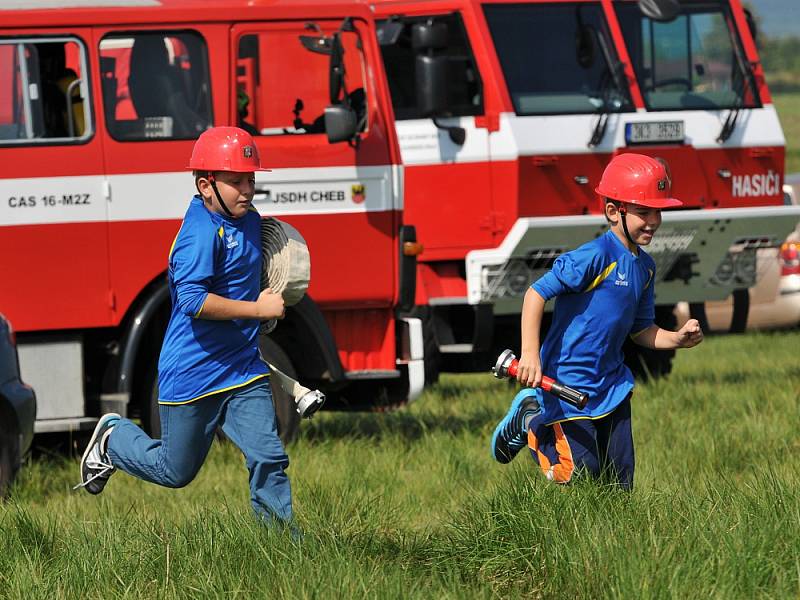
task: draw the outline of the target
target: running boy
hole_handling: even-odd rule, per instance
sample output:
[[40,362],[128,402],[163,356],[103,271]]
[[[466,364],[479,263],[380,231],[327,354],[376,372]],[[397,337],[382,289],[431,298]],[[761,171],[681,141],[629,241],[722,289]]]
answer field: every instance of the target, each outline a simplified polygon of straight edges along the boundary
[[[640,154],[624,154],[616,156],[607,166],[596,191],[604,200],[605,215],[611,229],[600,237],[558,257],[551,270],[532,285],[525,295],[522,313],[522,344],[517,379],[526,386],[514,399],[506,416],[496,427],[492,440],[492,456],[500,463],[509,463],[526,444],[547,479],[567,484],[576,472],[585,471],[594,476],[607,475],[622,488],[629,489],[633,486],[634,460],[630,402],[634,381],[630,371],[623,361],[622,345],[629,334],[638,345],[656,349],[691,348],[704,338],[698,322],[690,319],[679,331],[667,331],[654,324],[654,298],[655,262],[639,247],[648,245],[661,223],[661,209],[683,204],[670,196],[671,184],[665,163]],[[590,394],[590,401],[582,411],[537,388],[544,373],[568,386]],[[540,328],[546,300],[556,298],[551,327],[540,349]]]
[[292,519],[291,487],[285,472],[289,461],[277,433],[267,366],[260,357],[257,339],[260,321],[284,316],[283,297],[260,289],[261,257],[260,216],[251,205],[254,193],[254,171],[262,170],[257,149],[250,134],[236,127],[215,127],[204,132],[195,143],[188,168],[193,170],[198,194],[193,197],[169,254],[168,279],[173,308],[159,359],[160,440],[152,439],[134,423],[113,413],[101,417],[81,461],[81,485],[90,493],[99,494],[116,468],[147,481],[167,487],[182,487],[191,482],[204,462],[218,425],[243,452],[248,467],[253,511],[268,522],[285,523]]

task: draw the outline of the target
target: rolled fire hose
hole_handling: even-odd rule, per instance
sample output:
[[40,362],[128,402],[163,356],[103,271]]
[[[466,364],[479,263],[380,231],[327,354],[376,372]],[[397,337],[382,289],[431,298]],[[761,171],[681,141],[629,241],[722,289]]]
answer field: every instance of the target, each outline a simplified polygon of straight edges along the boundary
[[[304,239],[294,227],[285,222],[270,217],[261,220],[262,262],[261,290],[270,288],[273,293],[282,294],[285,306],[291,306],[300,301],[305,294],[310,280],[310,256]],[[325,403],[325,395],[318,390],[310,390],[266,361],[273,375],[273,379],[288,394],[294,398],[297,410],[301,417],[309,418]],[[274,330],[277,325],[277,319],[271,319],[262,324],[261,331],[266,334]]]
[[[292,306],[299,302],[305,294],[310,280],[310,257],[306,243],[300,233],[288,223],[270,217],[261,220],[261,234],[263,262],[261,280],[261,290],[271,288],[272,292],[281,294],[286,306]],[[272,319],[262,324],[262,331],[269,334],[277,324],[277,319]]]

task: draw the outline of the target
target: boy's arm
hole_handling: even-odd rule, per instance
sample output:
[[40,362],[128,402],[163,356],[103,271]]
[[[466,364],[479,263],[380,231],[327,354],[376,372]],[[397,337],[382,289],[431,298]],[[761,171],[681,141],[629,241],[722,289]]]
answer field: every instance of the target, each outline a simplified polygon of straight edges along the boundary
[[545,304],[545,299],[532,287],[527,290],[524,299],[521,318],[521,338],[522,344],[517,373],[517,380],[524,385],[535,387],[541,383],[542,373],[540,357],[540,333]]
[[665,330],[654,324],[646,329],[631,336],[632,340],[637,344],[652,349],[663,350],[694,347],[703,341],[703,333],[700,327],[699,322],[695,319],[690,319],[677,331]]
[[213,320],[251,319],[266,320],[283,317],[285,312],[283,296],[272,293],[270,289],[263,290],[256,301],[234,300],[209,292],[196,318]]

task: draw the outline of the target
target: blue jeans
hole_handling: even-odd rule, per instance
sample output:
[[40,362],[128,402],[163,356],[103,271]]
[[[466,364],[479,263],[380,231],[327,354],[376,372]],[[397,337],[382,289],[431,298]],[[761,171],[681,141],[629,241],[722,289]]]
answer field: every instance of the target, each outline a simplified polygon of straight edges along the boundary
[[160,406],[161,440],[152,439],[140,428],[128,419],[122,419],[115,426],[109,438],[108,452],[114,467],[146,481],[167,487],[180,488],[193,481],[208,454],[217,426],[221,425],[223,432],[244,454],[249,474],[252,507],[257,516],[270,520],[291,521],[292,507],[290,484],[285,472],[289,461],[279,437],[269,381],[264,378],[243,387],[212,395],[188,404]]

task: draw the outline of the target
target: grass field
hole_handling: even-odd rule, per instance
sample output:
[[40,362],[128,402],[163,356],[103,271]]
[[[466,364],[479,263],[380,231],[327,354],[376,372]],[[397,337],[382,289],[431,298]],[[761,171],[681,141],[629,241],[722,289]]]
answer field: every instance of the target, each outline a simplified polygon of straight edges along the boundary
[[636,489],[629,494],[585,481],[566,488],[544,482],[526,452],[505,468],[490,461],[487,446],[495,423],[505,411],[513,389],[487,375],[448,376],[410,407],[384,414],[323,414],[307,425],[300,440],[289,448],[296,510],[304,535],[300,541],[260,527],[249,517],[247,475],[239,452],[229,444],[216,443],[199,477],[183,490],[166,490],[117,473],[100,497],[69,491],[77,476],[77,461],[57,456],[37,458],[20,476],[9,502],[0,506],[0,598],[545,598],[756,598],[797,597],[800,592],[800,421],[800,330],[770,334],[712,337],[696,349],[679,351],[671,378],[639,387],[634,399],[634,429],[637,442]]
[[786,93],[775,94],[772,98],[777,109],[786,140],[786,173],[796,173],[800,172],[800,92]]

